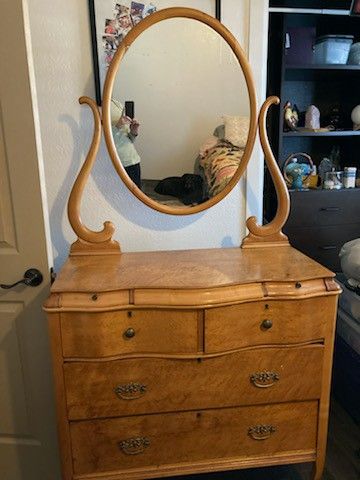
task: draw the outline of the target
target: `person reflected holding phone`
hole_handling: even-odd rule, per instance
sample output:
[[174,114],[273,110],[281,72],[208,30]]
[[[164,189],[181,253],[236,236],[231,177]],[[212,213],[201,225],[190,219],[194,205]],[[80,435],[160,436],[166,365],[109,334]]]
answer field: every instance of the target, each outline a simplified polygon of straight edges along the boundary
[[121,162],[130,179],[141,189],[141,167],[140,165],[141,159],[135,147],[134,143],[139,133],[139,123],[134,117],[134,106],[133,102],[125,102],[126,107],[125,109],[119,101],[112,99],[111,102],[111,120],[114,143]]

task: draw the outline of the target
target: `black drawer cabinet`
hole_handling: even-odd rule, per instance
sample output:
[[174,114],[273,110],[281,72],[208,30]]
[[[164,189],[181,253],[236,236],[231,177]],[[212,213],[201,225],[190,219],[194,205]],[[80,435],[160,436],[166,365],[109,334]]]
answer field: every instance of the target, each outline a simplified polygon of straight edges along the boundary
[[339,191],[328,191],[324,190],[294,191],[290,192],[291,202],[290,216],[284,228],[284,232],[289,238],[290,244],[333,271],[340,271],[339,252],[343,244],[360,236],[360,189],[344,189]]

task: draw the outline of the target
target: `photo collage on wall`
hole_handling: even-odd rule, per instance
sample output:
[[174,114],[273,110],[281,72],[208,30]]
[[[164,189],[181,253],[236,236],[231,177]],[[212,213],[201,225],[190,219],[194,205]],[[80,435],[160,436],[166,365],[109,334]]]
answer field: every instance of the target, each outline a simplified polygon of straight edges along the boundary
[[123,39],[133,26],[137,25],[140,21],[156,11],[156,7],[153,3],[145,4],[132,1],[129,6],[118,3],[115,4],[113,18],[105,20],[104,33],[102,38],[103,40],[103,45],[105,56],[105,65],[108,67],[116,51]]

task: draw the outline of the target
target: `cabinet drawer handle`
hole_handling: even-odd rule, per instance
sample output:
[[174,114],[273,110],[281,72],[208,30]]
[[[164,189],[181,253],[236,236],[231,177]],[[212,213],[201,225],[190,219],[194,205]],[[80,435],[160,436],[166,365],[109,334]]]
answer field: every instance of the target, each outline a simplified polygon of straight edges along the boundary
[[338,207],[324,207],[320,208],[320,211],[331,212],[335,212],[340,211],[340,208]]
[[135,335],[135,330],[133,328],[129,328],[124,332],[124,336],[128,339],[130,339],[134,337]]
[[272,425],[267,425],[259,424],[261,425],[256,425],[249,428],[248,433],[248,435],[254,439],[255,440],[265,440],[269,438],[275,431],[276,433],[276,428]]
[[150,446],[150,440],[146,437],[134,437],[136,438],[132,438],[124,440],[119,442],[119,448],[127,455],[135,455],[143,453],[146,447]]
[[250,379],[251,381],[254,385],[255,386],[259,388],[267,388],[272,386],[276,383],[275,382],[279,380],[279,374],[275,372],[265,371],[263,372],[255,373],[251,375]]
[[326,245],[324,246],[320,246],[320,249],[323,250],[327,251],[330,250],[335,250],[337,248],[336,245]]
[[273,323],[271,320],[267,319],[265,320],[261,323],[261,327],[266,330],[270,329],[271,327],[272,329]]
[[131,382],[127,384],[119,385],[113,389],[118,397],[125,400],[131,400],[136,399],[142,396],[146,393],[147,386],[143,384],[135,382]]

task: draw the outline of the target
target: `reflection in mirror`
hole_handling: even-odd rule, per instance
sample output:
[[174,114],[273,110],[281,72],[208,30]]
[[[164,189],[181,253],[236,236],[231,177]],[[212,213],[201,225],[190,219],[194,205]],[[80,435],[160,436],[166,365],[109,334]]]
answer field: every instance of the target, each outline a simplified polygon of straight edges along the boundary
[[160,22],[143,32],[130,47],[121,63],[115,79],[111,105],[111,117],[113,138],[121,162],[130,178],[147,196],[160,203],[173,206],[197,205],[220,193],[235,174],[241,161],[248,135],[250,110],[248,92],[244,76],[236,58],[229,46],[219,34],[206,25],[192,19],[176,18]]

